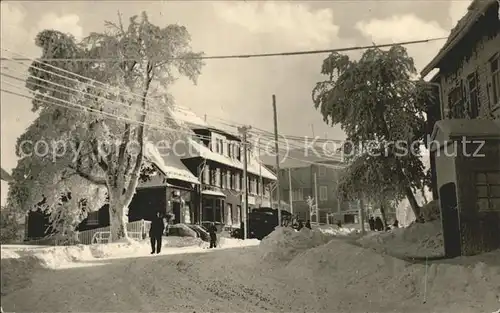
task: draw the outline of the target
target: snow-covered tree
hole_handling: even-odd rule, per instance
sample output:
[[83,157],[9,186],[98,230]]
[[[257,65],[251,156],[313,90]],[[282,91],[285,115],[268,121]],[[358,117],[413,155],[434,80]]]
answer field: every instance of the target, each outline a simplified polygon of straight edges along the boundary
[[[48,30],[40,32],[34,41],[42,50],[42,57],[32,63],[26,85],[34,93],[33,110],[39,112],[39,117],[18,140],[16,150],[20,159],[13,173],[14,182],[10,183],[9,202],[26,210],[40,209],[51,214],[53,226],[63,232],[74,227],[85,217],[87,212],[99,209],[107,201],[109,205],[111,239],[116,240],[127,237],[126,224],[127,209],[135,192],[141,172],[141,168],[145,167],[144,146],[146,140],[164,140],[168,143],[183,136],[187,136],[169,114],[168,106],[172,105],[172,98],[166,94],[167,87],[179,76],[188,76],[195,84],[203,64],[200,53],[192,52],[189,33],[185,27],[177,25],[169,25],[163,28],[153,25],[144,12],[140,17],[134,16],[130,18],[128,26],[124,26],[120,18],[118,23],[106,22],[106,32],[92,34],[78,43],[72,36],[56,31]],[[48,143],[49,153],[44,153],[41,142]]]
[[[366,180],[354,189],[361,191],[367,188],[369,193],[376,190],[385,195],[389,191],[397,198],[403,196],[407,198],[416,216],[420,216],[420,208],[415,198],[414,191],[421,188],[424,177],[424,170],[420,155],[420,143],[423,143],[426,129],[426,106],[432,96],[429,85],[412,79],[417,75],[413,60],[402,46],[394,46],[386,51],[376,48],[368,49],[357,62],[348,57],[334,52],[323,61],[321,73],[328,78],[324,81],[318,82],[313,90],[312,95],[315,106],[322,114],[325,121],[330,124],[340,124],[347,137],[344,153],[352,163],[347,172],[362,175],[364,170],[367,174]],[[357,177],[349,177],[346,184],[354,188]],[[360,158],[359,162],[355,162],[356,158]]]

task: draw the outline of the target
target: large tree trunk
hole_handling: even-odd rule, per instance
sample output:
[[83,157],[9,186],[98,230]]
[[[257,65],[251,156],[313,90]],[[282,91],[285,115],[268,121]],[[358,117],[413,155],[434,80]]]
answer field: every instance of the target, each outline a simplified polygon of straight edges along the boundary
[[405,187],[405,194],[408,200],[414,214],[417,222],[423,222],[423,220],[421,214],[421,209],[417,202],[414,194],[411,188],[409,187]]
[[382,203],[380,203],[380,211],[383,224],[384,228],[384,230],[387,230],[388,226],[387,218],[385,209],[385,205],[382,201]]
[[119,240],[128,238],[127,227],[126,228],[127,223],[126,208],[125,204],[121,196],[121,192],[117,190],[109,190],[109,205],[110,227],[110,241],[114,242]]

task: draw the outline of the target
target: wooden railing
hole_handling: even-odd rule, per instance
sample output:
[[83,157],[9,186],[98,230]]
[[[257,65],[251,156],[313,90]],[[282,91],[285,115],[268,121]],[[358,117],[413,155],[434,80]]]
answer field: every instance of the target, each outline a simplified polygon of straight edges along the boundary
[[[108,226],[78,232],[78,242],[72,242],[64,241],[66,245],[71,244],[80,244],[89,245],[91,244],[108,242],[110,231],[110,227]],[[126,225],[128,234],[135,239],[142,239],[144,235],[148,234],[151,222],[143,220],[138,221],[130,222]],[[24,242],[24,244],[33,245],[51,245],[56,246],[63,245],[63,240],[52,236]],[[101,239],[96,240],[97,236]]]

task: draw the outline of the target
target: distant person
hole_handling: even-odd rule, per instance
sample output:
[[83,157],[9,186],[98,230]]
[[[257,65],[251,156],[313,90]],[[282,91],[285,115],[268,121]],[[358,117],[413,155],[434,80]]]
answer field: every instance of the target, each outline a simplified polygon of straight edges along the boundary
[[305,226],[306,228],[311,229],[312,229],[311,225],[310,220],[307,220]]
[[375,222],[375,227],[376,231],[383,231],[384,229],[384,227],[382,219],[380,217],[376,217]]
[[393,224],[394,229],[395,228],[399,228],[399,222],[396,218]]
[[370,216],[369,220],[368,220],[370,231],[375,231],[375,218],[374,220],[373,216]]
[[152,249],[151,254],[159,254],[161,251],[162,241],[162,237],[165,230],[165,225],[163,217],[160,212],[156,212],[156,216],[152,219],[149,234],[151,243],[151,247]]
[[216,248],[217,242],[217,229],[215,225],[215,223],[211,223],[208,230],[209,231],[210,239],[210,248]]
[[341,220],[338,220],[337,223],[336,223],[339,228],[342,228],[342,224]]
[[298,232],[299,231],[303,228],[304,228],[304,225],[302,221],[303,220],[299,220],[297,228]]

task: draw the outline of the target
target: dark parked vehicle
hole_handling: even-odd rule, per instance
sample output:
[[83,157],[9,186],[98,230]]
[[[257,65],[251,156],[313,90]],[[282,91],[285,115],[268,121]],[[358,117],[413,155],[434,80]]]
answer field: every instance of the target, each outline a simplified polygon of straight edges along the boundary
[[[249,225],[248,230],[248,238],[255,238],[261,240],[272,232],[278,224],[278,210],[267,207],[263,207],[254,209],[250,212],[248,217]],[[282,220],[285,225],[291,220],[292,216],[288,211],[281,210]],[[238,238],[242,238],[242,230],[237,229],[233,231],[232,236]]]

